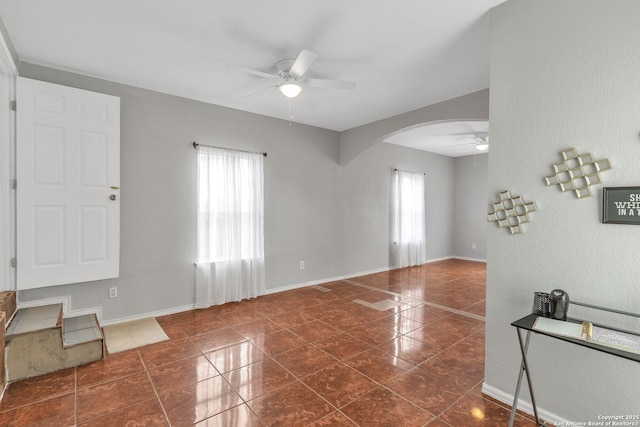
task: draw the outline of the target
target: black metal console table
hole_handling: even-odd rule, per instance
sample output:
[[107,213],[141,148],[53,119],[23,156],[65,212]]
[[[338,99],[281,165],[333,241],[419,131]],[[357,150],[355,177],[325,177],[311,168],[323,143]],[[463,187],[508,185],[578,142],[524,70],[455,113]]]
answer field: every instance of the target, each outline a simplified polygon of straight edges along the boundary
[[[547,425],[541,422],[538,415],[530,372],[527,359],[527,353],[531,336],[531,332],[533,332],[609,354],[627,359],[636,362],[640,362],[640,354],[591,342],[545,332],[534,329],[534,325],[539,315],[535,314],[531,314],[522,318],[510,324],[516,328],[520,348],[522,356],[522,360],[513,402],[511,414],[509,423],[509,427],[513,427],[522,380],[524,372],[526,376],[535,418],[537,425],[545,427]],[[589,304],[571,301],[571,305],[577,305],[598,310],[605,311],[640,318],[640,314],[602,307]],[[638,335],[637,333],[594,323],[594,326],[600,326],[613,330]],[[567,322],[581,323],[584,321],[568,317]],[[526,337],[524,342],[521,331],[526,331]]]

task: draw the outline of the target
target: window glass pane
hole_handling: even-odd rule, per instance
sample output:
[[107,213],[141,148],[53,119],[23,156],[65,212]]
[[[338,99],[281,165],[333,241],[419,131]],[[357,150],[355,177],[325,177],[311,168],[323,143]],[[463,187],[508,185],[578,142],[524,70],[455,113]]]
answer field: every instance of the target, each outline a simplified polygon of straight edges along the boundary
[[262,224],[263,220],[262,203],[262,156],[225,150],[218,152],[201,152],[198,156],[198,256],[200,261],[215,261],[249,259],[263,256],[262,239]]

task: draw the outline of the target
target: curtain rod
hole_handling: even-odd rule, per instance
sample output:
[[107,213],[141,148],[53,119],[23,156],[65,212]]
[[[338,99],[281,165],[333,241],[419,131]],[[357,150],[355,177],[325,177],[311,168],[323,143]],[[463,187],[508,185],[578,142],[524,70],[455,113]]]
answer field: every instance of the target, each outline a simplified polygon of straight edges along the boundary
[[204,144],[200,144],[194,141],[192,145],[194,149],[201,145],[205,147],[221,149],[228,150],[236,151],[253,154],[261,154],[265,157],[267,157],[267,152],[255,152],[243,150],[230,149],[230,148],[215,146],[208,145]]
[[[419,175],[419,172],[414,172],[406,171],[395,168],[394,171],[397,171],[395,172],[399,171],[411,173],[418,173]],[[426,176],[426,173],[424,173],[422,174]]]

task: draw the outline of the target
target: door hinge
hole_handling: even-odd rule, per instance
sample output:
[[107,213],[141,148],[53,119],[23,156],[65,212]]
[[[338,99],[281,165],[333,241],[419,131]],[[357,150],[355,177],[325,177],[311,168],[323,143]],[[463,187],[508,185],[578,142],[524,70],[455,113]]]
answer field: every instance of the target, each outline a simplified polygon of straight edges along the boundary
[[14,256],[14,258],[11,258],[10,262],[10,266],[13,268],[16,268],[17,264],[17,260]]
[[15,111],[17,110],[17,101],[13,100],[9,102],[9,104],[10,110]]
[[15,179],[11,179],[10,182],[10,188],[15,190],[16,188],[17,190],[17,180]]

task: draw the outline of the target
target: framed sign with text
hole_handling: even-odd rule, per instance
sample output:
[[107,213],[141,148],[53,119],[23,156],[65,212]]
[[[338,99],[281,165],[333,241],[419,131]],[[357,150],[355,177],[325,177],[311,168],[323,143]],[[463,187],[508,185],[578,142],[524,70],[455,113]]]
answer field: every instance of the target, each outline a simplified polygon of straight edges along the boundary
[[631,224],[640,225],[640,187],[605,187],[603,190],[603,223],[626,224]]

